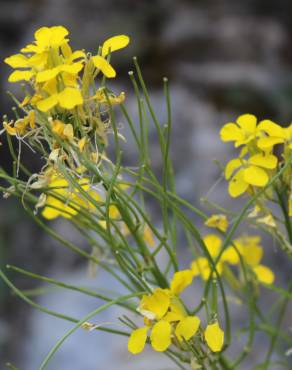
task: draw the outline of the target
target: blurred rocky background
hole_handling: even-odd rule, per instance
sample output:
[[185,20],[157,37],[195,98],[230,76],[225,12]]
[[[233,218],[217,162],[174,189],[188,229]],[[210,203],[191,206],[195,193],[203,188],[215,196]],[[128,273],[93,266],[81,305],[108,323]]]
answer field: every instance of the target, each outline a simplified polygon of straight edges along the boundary
[[[217,135],[222,124],[235,119],[238,114],[249,112],[263,118],[268,117],[284,124],[292,120],[292,38],[291,1],[281,0],[109,0],[0,0],[0,58],[16,53],[23,45],[31,41],[34,30],[40,26],[62,24],[70,30],[73,47],[93,50],[109,36],[121,33],[131,35],[131,46],[115,56],[115,64],[119,73],[118,83],[128,96],[129,106],[134,105],[127,73],[132,67],[131,56],[137,55],[154,99],[153,103],[159,115],[163,116],[162,76],[169,76],[172,97],[174,134],[172,150],[179,192],[187,199],[198,205],[201,197],[206,195],[220,177],[220,169],[211,161],[216,158],[224,163],[231,154],[231,146],[221,144]],[[26,215],[19,203],[10,199],[0,201],[0,265],[15,264],[35,272],[83,285],[115,287],[102,273],[95,279],[88,279],[84,262],[64,249],[41,232]],[[48,351],[71,325],[32,310],[17,298],[0,281],[0,368],[3,369],[6,361],[14,363],[22,370],[36,370]],[[110,369],[150,369],[149,363],[143,361],[143,356],[133,360],[127,354],[125,342],[97,332],[89,334],[85,332],[73,335],[55,357],[48,369],[61,370],[101,370],[106,367]],[[42,305],[80,317],[96,307],[97,301],[57,291],[37,299]],[[279,283],[291,275],[286,260],[270,243],[268,261],[276,269]],[[0,82],[1,86],[0,102],[2,115],[10,111],[12,103],[5,91],[14,88],[6,82],[10,69],[1,62]],[[229,200],[223,180],[208,196],[226,205]],[[36,283],[14,274],[9,274],[16,285],[24,290],[39,287]],[[11,163],[5,141],[0,150],[0,165],[11,172]],[[67,224],[58,219],[54,226],[75,238]],[[256,352],[246,364],[244,369],[249,369],[258,362]],[[172,368],[169,364],[160,364],[151,353],[151,362],[157,364],[156,368]],[[111,311],[112,316],[102,315],[102,322],[113,320],[116,311]],[[238,320],[242,319],[239,307],[234,309],[234,313]],[[285,326],[291,325],[291,311],[287,314]],[[153,152],[157,148],[153,138]],[[27,155],[33,166],[34,159]],[[131,156],[131,147],[126,155]],[[272,298],[266,298],[269,305]]]

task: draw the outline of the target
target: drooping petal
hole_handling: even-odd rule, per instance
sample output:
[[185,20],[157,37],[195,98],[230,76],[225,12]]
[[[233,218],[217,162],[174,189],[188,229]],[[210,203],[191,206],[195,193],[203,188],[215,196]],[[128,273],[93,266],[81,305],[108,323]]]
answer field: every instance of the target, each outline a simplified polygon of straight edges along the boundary
[[151,344],[154,350],[161,352],[165,351],[170,346],[171,342],[171,326],[169,322],[162,320],[160,321],[159,321],[154,325],[150,336]]
[[221,140],[225,142],[230,141],[234,141],[243,140],[244,137],[242,131],[236,124],[232,123],[228,123],[224,125],[221,130],[220,133]]
[[275,278],[275,276],[272,270],[267,267],[263,265],[258,265],[254,267],[253,270],[256,275],[258,280],[263,283],[267,284],[271,284],[274,282]]
[[256,116],[255,116],[251,114],[246,114],[239,116],[236,121],[241,128],[250,133],[251,133],[255,132],[256,128],[257,120]]
[[43,112],[46,112],[51,109],[58,104],[58,98],[57,94],[56,94],[49,96],[50,97],[44,99],[37,102],[36,105],[39,110]]
[[213,323],[215,324],[209,324],[206,329],[204,333],[204,336],[207,343],[209,347],[213,352],[217,352],[221,351],[222,348],[224,343],[224,333],[217,322]]
[[244,169],[240,169],[232,178],[229,182],[229,186],[228,188],[229,194],[233,197],[237,197],[244,193],[247,189],[249,185],[245,180],[244,177]]
[[174,274],[171,282],[170,289],[172,293],[178,295],[188,286],[192,283],[193,278],[193,274],[191,270],[182,270],[175,273]]
[[181,342],[184,340],[188,341],[190,339],[196,334],[200,325],[200,319],[196,316],[189,316],[187,317],[182,319],[177,325],[175,330],[175,334],[179,341]]
[[103,43],[102,50],[102,57],[106,57],[109,53],[123,48],[127,46],[128,45],[130,40],[128,36],[124,35],[118,35],[108,39]]
[[278,161],[277,157],[275,155],[269,154],[266,155],[264,153],[258,154],[252,156],[247,162],[253,165],[262,167],[268,169],[275,169],[277,165]]
[[244,169],[244,181],[249,184],[252,185],[256,186],[261,187],[265,186],[268,182],[269,181],[269,177],[266,171],[256,166],[249,166],[248,168]]
[[225,177],[228,181],[233,174],[235,170],[241,166],[242,166],[243,162],[243,161],[238,158],[234,159],[233,159],[228,162],[225,168]]
[[113,78],[116,76],[116,72],[106,59],[98,55],[91,58],[96,68],[100,70],[107,78]]
[[76,106],[84,104],[83,103],[83,99],[80,90],[74,88],[68,87],[58,94],[58,100],[61,107],[67,109],[72,109]]
[[9,82],[13,83],[21,81],[28,81],[32,78],[34,74],[33,72],[29,70],[25,71],[15,70],[17,71],[12,72],[9,77],[8,80]]
[[210,234],[206,236],[205,236],[203,240],[212,258],[217,257],[221,248],[222,243],[221,238],[214,234]]
[[25,68],[29,66],[28,63],[28,58],[25,56],[21,54],[16,54],[14,55],[13,55],[4,59],[4,62],[13,68]]
[[269,135],[270,136],[275,137],[279,137],[284,138],[285,136],[284,129],[279,125],[270,120],[264,120],[260,122],[259,123],[257,129],[259,131],[263,131]]
[[138,354],[142,352],[144,348],[146,343],[147,337],[148,328],[146,327],[141,327],[143,328],[139,328],[133,331],[130,336],[128,342],[128,351],[133,354]]

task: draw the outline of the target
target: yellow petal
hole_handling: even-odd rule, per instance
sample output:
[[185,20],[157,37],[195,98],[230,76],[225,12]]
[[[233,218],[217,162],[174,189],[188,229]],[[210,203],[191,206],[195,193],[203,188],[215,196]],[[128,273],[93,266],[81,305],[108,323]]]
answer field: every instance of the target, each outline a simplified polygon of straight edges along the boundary
[[28,117],[28,121],[31,128],[34,129],[36,125],[35,120],[35,112],[34,110],[30,110],[27,117]]
[[143,351],[144,348],[146,343],[147,337],[147,333],[148,329],[147,327],[143,327],[133,331],[130,336],[128,342],[128,351],[133,354],[137,354]]
[[285,138],[285,133],[283,128],[279,125],[270,120],[264,120],[259,123],[257,128],[259,131],[263,131],[267,133],[270,136]]
[[67,109],[72,109],[76,106],[84,104],[83,103],[83,99],[81,93],[78,89],[67,87],[62,92],[58,94],[58,100],[61,107]]
[[172,279],[170,287],[172,293],[178,295],[188,286],[192,283],[193,278],[193,274],[191,270],[183,270],[181,271],[175,272]]
[[205,221],[205,225],[209,227],[213,227],[218,229],[223,232],[224,232],[227,230],[228,226],[228,221],[226,216],[222,214],[217,214],[213,215]]
[[244,169],[244,181],[249,184],[252,185],[262,187],[266,185],[268,183],[269,179],[268,175],[266,171],[256,166],[249,166],[248,168]]
[[178,298],[174,297],[171,299],[170,310],[166,315],[165,315],[163,319],[170,322],[180,321],[181,320],[187,316],[184,308]]
[[161,320],[154,325],[150,336],[151,344],[155,351],[162,352],[166,350],[170,346],[171,342],[171,326],[169,322]]
[[204,257],[199,257],[191,263],[191,269],[194,277],[197,276],[201,276],[203,280],[207,280],[209,278],[211,271],[208,259]]
[[17,54],[13,55],[4,59],[4,62],[13,68],[24,68],[28,67],[28,58],[25,56],[21,54]]
[[268,169],[275,169],[277,166],[278,161],[277,157],[271,154],[264,155],[266,154],[262,153],[261,154],[257,154],[252,156],[247,162],[253,165],[262,167]]
[[247,189],[249,185],[245,180],[244,177],[244,169],[240,169],[232,178],[229,183],[229,185],[228,189],[229,193],[232,197],[237,197],[244,193]]
[[72,124],[66,124],[64,129],[63,134],[68,140],[72,140],[74,137],[74,132]]
[[109,53],[123,48],[127,46],[128,45],[130,40],[128,36],[124,35],[117,35],[119,36],[115,36],[108,39],[103,43],[102,50],[102,57],[106,57]]
[[217,352],[221,351],[222,348],[224,343],[224,333],[217,322],[213,324],[208,325],[204,333],[204,336],[207,343],[209,347],[213,352]]
[[263,249],[261,246],[254,244],[250,244],[248,245],[244,245],[242,251],[241,251],[244,261],[250,266],[257,266],[260,262],[263,256]]
[[87,139],[86,136],[84,137],[78,141],[78,147],[81,152],[83,152]]
[[92,58],[93,62],[96,68],[100,70],[107,78],[114,78],[116,75],[116,73],[112,66],[109,64],[107,60],[102,57],[98,55],[93,57]]
[[13,136],[17,134],[17,132],[16,128],[11,126],[11,125],[6,123],[5,121],[3,124],[3,126],[6,130],[6,131],[9,135]]
[[228,162],[225,168],[225,176],[226,180],[229,180],[232,175],[236,169],[242,166],[243,162],[238,158],[234,159],[233,159]]
[[233,265],[235,265],[239,263],[239,257],[237,252],[233,246],[229,246],[231,247],[226,248],[222,254],[220,261],[225,262],[227,262]]
[[52,196],[47,196],[46,203],[46,205],[42,212],[42,216],[48,220],[52,220],[60,216],[61,210],[63,206],[62,202]]
[[210,234],[206,236],[205,236],[203,240],[210,254],[213,258],[217,256],[218,255],[221,248],[222,242],[220,238],[216,235],[214,234]]
[[200,320],[198,317],[194,316],[189,316],[187,317],[182,319],[177,325],[175,330],[175,334],[180,342],[184,340],[188,341],[190,339],[196,334],[200,325]]
[[69,64],[65,64],[59,67],[60,70],[67,73],[72,74],[77,74],[81,71],[83,67],[83,63],[79,62],[75,62],[77,63]]
[[246,114],[239,116],[236,121],[241,128],[250,133],[252,133],[254,132],[256,128],[257,120],[256,116],[255,116],[251,114]]
[[221,130],[220,133],[221,140],[225,142],[230,141],[234,141],[243,140],[244,137],[242,131],[236,124],[232,123],[228,123],[224,125]]
[[146,243],[149,247],[154,248],[155,244],[155,241],[152,230],[150,228],[147,224],[145,224],[143,232],[143,238]]
[[71,62],[77,59],[84,58],[85,58],[85,54],[84,52],[80,50],[75,50],[77,51],[74,51],[71,55],[69,59],[70,62],[71,60]]
[[260,149],[265,150],[271,149],[274,145],[279,144],[284,142],[284,140],[283,138],[273,137],[262,137],[264,138],[260,138],[257,142],[257,145]]
[[69,33],[67,29],[65,27],[61,26],[55,26],[51,27],[42,27],[35,32],[35,38],[38,46],[45,47],[43,48],[52,47],[56,47],[61,45],[65,42],[65,38]]
[[156,319],[159,320],[165,315],[169,308],[170,304],[170,296],[169,291],[168,291],[164,289],[158,288],[154,290],[154,292],[150,295],[144,295],[141,300],[138,310],[143,316],[147,317],[152,320],[152,319]]
[[272,284],[274,281],[275,277],[273,271],[267,267],[262,265],[258,265],[253,268],[253,272],[254,271],[256,275],[258,280],[263,283],[268,284]]
[[9,75],[8,81],[12,83],[20,81],[28,81],[33,77],[34,73],[30,71],[20,71],[17,70],[13,72]]
[[57,68],[54,68],[42,71],[38,73],[37,72],[36,78],[36,82],[40,83],[48,81],[54,78],[58,75],[59,71],[59,68],[55,67]]
[[57,94],[56,94],[49,96],[49,97],[39,101],[36,104],[36,106],[40,111],[45,112],[46,112],[51,109],[55,106],[56,106],[58,102],[58,98]]

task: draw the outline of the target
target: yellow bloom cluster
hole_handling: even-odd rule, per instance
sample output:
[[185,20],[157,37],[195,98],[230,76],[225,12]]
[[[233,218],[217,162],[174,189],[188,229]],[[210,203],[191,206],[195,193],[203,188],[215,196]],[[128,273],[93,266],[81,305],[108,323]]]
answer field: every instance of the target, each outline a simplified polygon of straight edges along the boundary
[[283,153],[287,159],[292,147],[292,125],[286,128],[282,127],[270,120],[265,120],[258,122],[256,117],[251,114],[244,114],[237,118],[236,122],[228,123],[223,126],[220,132],[221,139],[225,142],[233,141],[235,148],[242,147],[238,158],[229,161],[225,169],[225,177],[229,182],[229,194],[233,197],[237,197],[246,192],[258,187],[264,187],[276,171],[278,164],[278,159],[274,152],[275,145],[282,144],[284,147]]
[[[164,289],[158,288],[154,290],[152,294],[144,295],[141,300],[138,311],[144,318],[144,326],[133,331],[128,342],[128,349],[133,355],[142,352],[146,343],[149,331],[151,331],[150,336],[150,340],[152,348],[159,352],[166,351],[172,343],[179,348],[183,348],[185,342],[192,340],[197,333],[200,339],[200,320],[198,316],[189,316],[179,296],[182,291],[192,283],[193,275],[190,270],[183,270],[175,273],[170,285],[170,289]],[[208,346],[214,352],[220,352],[224,343],[224,333],[216,320],[208,325],[204,333],[204,338]]]
[[[108,54],[126,46],[129,42],[129,38],[124,35],[113,37],[105,41],[101,48],[100,54],[92,56],[87,54],[82,50],[72,51],[67,37],[69,33],[65,27],[61,26],[55,26],[53,27],[42,27],[35,32],[35,39],[32,43],[21,49],[19,54],[13,55],[5,59],[6,63],[16,70],[10,75],[8,81],[13,82],[26,81],[30,83],[35,91],[35,94],[31,96],[27,95],[24,104],[29,103],[40,111],[45,112],[50,111],[54,108],[72,109],[83,104],[85,98],[81,88],[82,77],[81,72],[86,70],[90,64],[94,74],[100,71],[108,78],[112,78],[116,76],[116,72],[107,60]],[[83,79],[88,77],[83,72]]]
[[[234,240],[233,244],[227,247],[223,252],[219,260],[216,264],[216,271],[220,276],[224,271],[224,265],[234,265],[232,266],[240,265],[240,256],[245,264],[253,274],[257,281],[267,284],[272,284],[274,281],[274,274],[271,269],[261,264],[261,261],[263,257],[263,249],[260,244],[261,238],[257,236],[245,236]],[[213,269],[207,257],[199,257],[193,261],[191,265],[191,270],[194,277],[199,276],[204,280],[208,280]],[[204,242],[213,260],[215,260],[219,255],[222,245],[222,240],[216,234],[209,234],[204,238]],[[212,273],[216,276],[215,272]]]

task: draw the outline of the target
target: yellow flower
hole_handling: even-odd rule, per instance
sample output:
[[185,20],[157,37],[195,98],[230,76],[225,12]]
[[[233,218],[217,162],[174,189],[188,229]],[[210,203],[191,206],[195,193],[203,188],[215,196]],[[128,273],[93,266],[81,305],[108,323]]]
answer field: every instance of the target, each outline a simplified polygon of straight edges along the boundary
[[64,90],[59,93],[55,93],[52,95],[48,97],[38,101],[35,106],[41,111],[46,112],[58,105],[62,108],[70,110],[79,105],[83,105],[83,99],[80,91],[78,88],[66,87]]
[[9,77],[9,82],[28,81],[33,77],[42,71],[49,60],[49,54],[51,49],[57,50],[60,47],[69,41],[66,37],[69,33],[67,29],[62,26],[55,26],[51,27],[42,27],[35,32],[35,41],[21,50],[22,53],[29,53],[29,57],[22,54],[13,55],[3,60],[13,68],[18,68],[25,69],[27,70],[15,70]]
[[95,67],[99,70],[108,78],[113,78],[116,76],[116,72],[109,62],[108,62],[106,58],[108,54],[115,51],[123,48],[127,46],[130,40],[128,36],[124,35],[120,35],[109,38],[105,41],[102,47],[102,55],[97,55],[92,57],[92,61],[93,61]]
[[250,186],[263,187],[267,184],[271,175],[271,170],[276,169],[278,161],[277,157],[272,154],[268,154],[263,152],[264,153],[259,153],[252,156],[247,160],[241,159],[240,158],[234,159],[228,162],[225,169],[225,178],[229,181],[229,185],[228,189],[229,193],[232,197],[237,197],[244,193]]
[[235,148],[244,145],[248,145],[254,141],[257,142],[257,146],[261,149],[265,150],[270,149],[275,145],[284,142],[284,137],[283,139],[284,131],[280,126],[273,122],[269,120],[263,120],[257,124],[257,119],[254,115],[250,114],[245,114],[238,117],[235,123],[228,123],[223,126],[220,132],[221,139],[225,142],[230,141],[234,141]]
[[[194,277],[199,276],[204,280],[208,280],[212,271],[212,267],[207,257],[200,257],[196,259],[191,263],[191,270]],[[237,253],[233,246],[229,246],[231,247],[226,248],[222,254],[220,259],[216,265],[216,269],[219,275],[222,275],[223,267],[224,263],[228,263],[234,265],[239,264],[239,258]],[[222,243],[221,239],[217,235],[209,234],[204,238],[204,242],[209,252],[211,257],[215,260],[219,254],[221,249]]]
[[193,278],[193,274],[191,270],[183,270],[175,273],[171,282],[170,288],[171,292],[175,295],[179,295],[184,289],[192,283]]
[[261,264],[261,261],[263,257],[263,248],[259,245],[260,241],[260,237],[246,237],[248,236],[236,239],[234,242],[239,252],[242,256],[245,263],[249,266],[256,276],[258,281],[262,283],[269,284],[273,284],[275,277],[273,271],[267,267]]
[[195,316],[188,316],[177,294],[181,293],[192,281],[192,273],[188,270],[183,270],[175,273],[171,282],[171,290],[167,289],[156,288],[152,294],[143,296],[137,311],[141,313],[144,317],[144,327],[137,329],[132,332],[128,342],[128,350],[133,354],[138,354],[143,350],[147,340],[147,333],[151,328],[150,341],[153,349],[159,352],[165,351],[170,346],[174,335],[179,342],[188,341],[196,334],[200,325],[200,319]]
[[200,319],[196,316],[188,316],[179,321],[179,322],[176,327],[175,332],[175,334],[179,341],[181,342],[184,340],[188,341],[190,339],[195,335],[199,328],[200,324]]
[[205,221],[205,225],[209,227],[216,228],[225,233],[228,228],[228,221],[226,216],[222,214],[216,214],[214,215],[213,215]]
[[151,320],[159,320],[165,315],[169,308],[170,304],[170,294],[169,290],[158,288],[150,295],[144,295],[141,300],[138,310],[141,314]]
[[[84,199],[78,188],[72,188],[70,184],[66,179],[59,175],[54,173],[49,179],[48,186],[51,194],[47,195],[45,206],[42,212],[42,216],[48,220],[52,220],[58,217],[63,217],[69,219],[77,215],[81,208],[84,208],[88,211],[94,211],[95,207],[93,203],[88,199]],[[78,184],[82,187],[82,190],[87,192],[90,197],[97,201],[101,201],[102,199],[99,193],[95,189],[91,189],[90,182],[88,178],[77,179]]]
[[13,124],[13,122],[9,123],[4,122],[3,125],[9,135],[14,136],[22,136],[26,134],[27,133],[27,129],[29,126],[32,130],[36,127],[35,116],[35,112],[34,110],[30,110],[26,117],[19,119]]
[[220,352],[223,346],[224,342],[224,333],[222,329],[220,327],[217,321],[215,323],[211,324],[208,325],[204,333],[204,337],[210,349],[214,352]]

